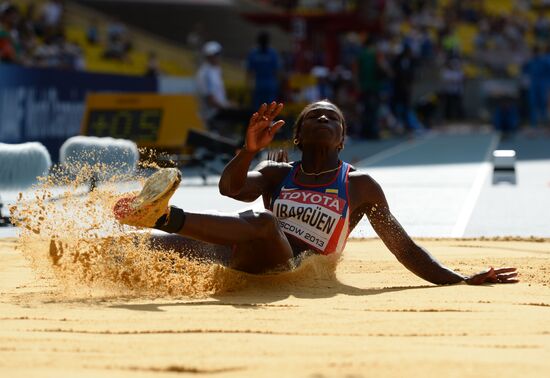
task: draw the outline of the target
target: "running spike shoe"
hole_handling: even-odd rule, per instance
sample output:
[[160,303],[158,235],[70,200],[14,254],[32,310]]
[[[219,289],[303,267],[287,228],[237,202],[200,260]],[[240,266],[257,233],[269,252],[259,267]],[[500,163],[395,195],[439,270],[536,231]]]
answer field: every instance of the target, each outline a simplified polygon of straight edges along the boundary
[[147,179],[140,193],[136,196],[126,196],[119,199],[114,206],[113,211],[116,219],[123,224],[139,227],[153,227],[158,219],[168,212],[168,202],[178,187],[181,181],[181,174],[179,170],[175,168],[165,168],[157,171]]

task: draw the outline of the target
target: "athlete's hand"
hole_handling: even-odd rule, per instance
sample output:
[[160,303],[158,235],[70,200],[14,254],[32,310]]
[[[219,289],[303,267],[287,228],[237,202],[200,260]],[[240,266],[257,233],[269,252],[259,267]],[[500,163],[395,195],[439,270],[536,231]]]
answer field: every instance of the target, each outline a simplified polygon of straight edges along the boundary
[[475,274],[474,274],[466,279],[465,282],[470,285],[480,285],[486,283],[516,283],[520,281],[516,278],[517,274],[516,268],[512,267],[501,268],[495,269],[491,267],[483,271]]
[[268,161],[282,162],[287,163],[289,162],[288,152],[284,149],[280,149],[276,150],[272,150],[268,151],[267,158]]
[[274,118],[280,113],[283,107],[282,103],[277,104],[275,101],[270,104],[262,104],[258,111],[253,114],[250,120],[246,135],[245,144],[244,149],[250,152],[257,152],[269,145],[273,139],[276,132],[284,125],[285,121],[281,120],[273,123]]

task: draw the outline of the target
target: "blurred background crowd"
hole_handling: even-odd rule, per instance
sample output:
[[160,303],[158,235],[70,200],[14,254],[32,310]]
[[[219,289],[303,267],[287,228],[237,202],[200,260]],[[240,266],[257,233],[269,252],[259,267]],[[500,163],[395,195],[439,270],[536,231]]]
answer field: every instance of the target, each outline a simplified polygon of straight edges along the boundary
[[[260,103],[275,100],[286,103],[285,117],[291,118],[306,103],[327,97],[342,108],[348,120],[349,134],[352,138],[378,139],[401,135],[413,136],[428,129],[449,126],[467,128],[486,123],[508,134],[524,129],[534,135],[548,129],[548,92],[550,83],[550,0],[327,0],[195,1],[195,8],[206,7],[203,11],[211,17],[199,17],[190,6],[170,18],[171,7],[158,15],[155,3],[138,5],[114,1],[87,1],[71,2],[60,0],[36,1],[4,1],[0,8],[0,57],[2,64],[152,76],[164,75],[194,78],[201,101],[201,116],[211,129],[222,133],[227,123],[242,122]],[[242,29],[227,21],[236,18]],[[161,42],[150,42],[153,32]],[[170,26],[180,24],[176,33]]]

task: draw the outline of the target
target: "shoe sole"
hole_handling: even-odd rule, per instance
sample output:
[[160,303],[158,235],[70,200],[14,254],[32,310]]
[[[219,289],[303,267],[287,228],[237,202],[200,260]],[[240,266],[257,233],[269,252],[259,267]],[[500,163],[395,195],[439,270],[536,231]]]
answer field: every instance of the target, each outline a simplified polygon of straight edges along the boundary
[[147,179],[142,190],[133,200],[130,205],[134,210],[148,206],[158,201],[167,194],[175,190],[179,185],[181,181],[181,174],[179,170],[175,168],[165,168],[156,172]]

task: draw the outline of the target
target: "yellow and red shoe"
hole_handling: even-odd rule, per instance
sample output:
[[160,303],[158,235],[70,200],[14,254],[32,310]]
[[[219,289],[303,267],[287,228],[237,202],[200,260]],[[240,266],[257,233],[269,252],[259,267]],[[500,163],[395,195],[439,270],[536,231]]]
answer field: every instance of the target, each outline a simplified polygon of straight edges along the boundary
[[175,168],[165,168],[157,171],[147,179],[140,193],[136,196],[126,196],[119,199],[114,206],[113,211],[116,219],[123,224],[139,227],[153,227],[158,219],[167,213],[168,209],[168,203],[171,197],[177,189],[181,181],[181,174],[179,170]]

